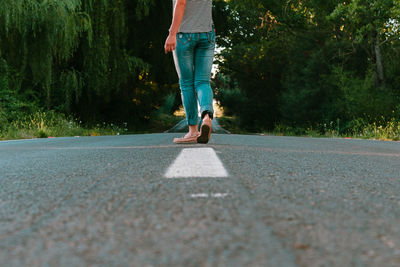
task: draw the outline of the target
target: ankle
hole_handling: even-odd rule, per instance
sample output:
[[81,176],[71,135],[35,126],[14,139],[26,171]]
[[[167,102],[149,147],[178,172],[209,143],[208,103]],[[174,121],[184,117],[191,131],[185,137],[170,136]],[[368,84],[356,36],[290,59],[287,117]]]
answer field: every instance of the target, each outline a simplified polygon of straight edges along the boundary
[[210,116],[207,114],[206,114],[203,119],[204,120],[211,120]]
[[211,111],[205,110],[207,111],[202,112],[202,116],[201,117],[203,120],[207,118],[211,120],[213,119],[213,113]]
[[193,125],[195,126],[189,126],[189,130],[188,134],[191,135],[197,134],[198,133],[198,129],[197,125]]

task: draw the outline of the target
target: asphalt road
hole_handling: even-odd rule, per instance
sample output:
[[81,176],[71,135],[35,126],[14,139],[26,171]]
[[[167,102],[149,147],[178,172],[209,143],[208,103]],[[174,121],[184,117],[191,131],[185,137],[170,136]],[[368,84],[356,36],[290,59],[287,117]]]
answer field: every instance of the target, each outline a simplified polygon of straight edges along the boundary
[[[174,145],[171,140],[180,134],[152,134],[148,135],[48,139],[0,142],[0,266],[251,266],[400,266],[400,143],[359,140],[299,138],[265,136],[213,135],[209,145]],[[199,169],[199,173],[180,172],[185,165],[190,170]]]

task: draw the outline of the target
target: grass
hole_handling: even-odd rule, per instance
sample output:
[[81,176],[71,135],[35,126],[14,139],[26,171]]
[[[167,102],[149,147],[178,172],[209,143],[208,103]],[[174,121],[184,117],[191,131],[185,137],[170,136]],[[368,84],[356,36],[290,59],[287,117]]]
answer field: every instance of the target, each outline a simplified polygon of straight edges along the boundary
[[38,112],[15,120],[10,123],[0,125],[0,140],[28,139],[35,138],[63,137],[74,136],[92,136],[115,135],[162,132],[170,128],[183,118],[171,115],[163,114],[156,114],[154,118],[146,123],[139,125],[128,125],[128,123],[122,123],[120,126],[112,123],[99,123],[92,126],[84,125],[82,122],[72,118],[67,118],[61,114],[50,111],[48,112]]
[[351,137],[373,139],[381,140],[400,141],[400,122],[393,118],[391,120],[378,123],[374,122],[375,123],[365,125],[361,127],[360,131],[354,131]]
[[[273,131],[266,131],[260,130],[259,134],[282,136],[293,136],[316,137],[341,138],[352,138],[367,139],[391,141],[400,141],[400,121],[393,118],[386,120],[385,118],[381,118],[379,122],[369,123],[361,119],[354,120],[345,124],[338,120],[334,121],[305,128],[289,126],[284,124],[277,124]],[[218,119],[222,127],[234,134],[252,134],[239,126],[238,118],[225,116]]]
[[[85,125],[76,119],[68,118],[61,114],[50,111],[51,112],[39,112],[17,119],[10,123],[0,125],[0,140],[24,139],[75,136],[93,136],[156,133],[164,132],[184,118],[182,116],[170,115],[162,113],[157,113],[153,114],[151,119],[146,122],[139,125],[129,125],[125,123],[118,125],[111,123],[100,123],[90,126]],[[319,124],[312,127],[302,128],[289,126],[282,124],[277,124],[273,131],[260,131],[261,134],[284,136],[328,137],[353,138],[398,141],[400,140],[400,121],[393,118],[386,120],[382,117],[378,122],[372,123],[368,123],[361,119],[351,121],[343,125],[340,120],[326,124]],[[255,134],[245,130],[245,128],[240,127],[238,119],[235,117],[222,116],[217,118],[223,128],[235,134]]]

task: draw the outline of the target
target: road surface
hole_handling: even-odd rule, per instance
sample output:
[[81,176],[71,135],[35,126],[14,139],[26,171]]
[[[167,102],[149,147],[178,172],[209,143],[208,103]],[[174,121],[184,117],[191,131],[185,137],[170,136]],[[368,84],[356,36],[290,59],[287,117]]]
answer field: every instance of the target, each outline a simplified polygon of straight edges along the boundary
[[264,136],[225,135],[214,134],[208,145],[173,145],[172,140],[179,133],[98,137],[44,139],[0,142],[0,266],[257,266],[400,266],[400,143],[360,140],[326,139]]

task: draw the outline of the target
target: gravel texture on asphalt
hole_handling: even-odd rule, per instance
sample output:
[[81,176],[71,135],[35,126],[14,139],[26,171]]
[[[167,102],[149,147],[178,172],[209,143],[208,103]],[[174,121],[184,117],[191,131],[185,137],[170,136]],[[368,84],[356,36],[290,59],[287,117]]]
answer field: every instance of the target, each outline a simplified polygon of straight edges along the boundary
[[[44,139],[0,142],[0,266],[254,266],[400,266],[400,143],[363,140],[328,139],[240,135],[213,135],[208,145],[174,145],[171,140],[180,134],[151,134],[142,135]],[[170,179],[165,177],[165,172],[184,148],[205,148],[213,148],[229,174],[229,177],[215,178],[211,177]]]

